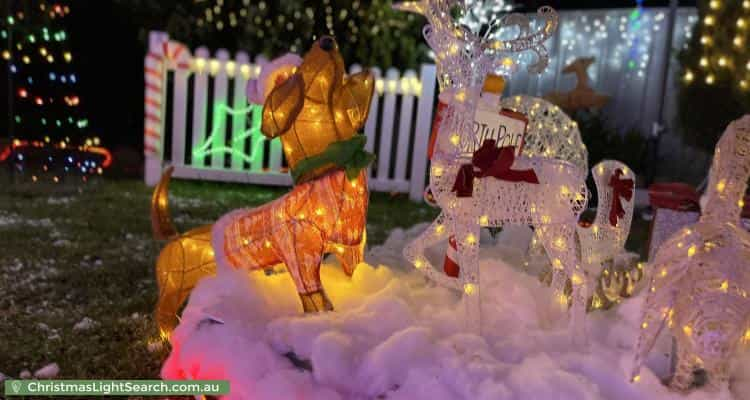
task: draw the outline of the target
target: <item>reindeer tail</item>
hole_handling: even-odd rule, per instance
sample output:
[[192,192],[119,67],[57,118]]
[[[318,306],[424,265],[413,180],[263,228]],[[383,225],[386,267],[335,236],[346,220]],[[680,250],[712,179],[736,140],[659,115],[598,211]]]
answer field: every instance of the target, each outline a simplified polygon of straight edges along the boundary
[[169,213],[168,200],[168,190],[169,184],[174,168],[170,166],[164,171],[160,180],[153,192],[151,202],[151,219],[153,235],[156,240],[166,240],[175,237],[178,233],[173,223]]

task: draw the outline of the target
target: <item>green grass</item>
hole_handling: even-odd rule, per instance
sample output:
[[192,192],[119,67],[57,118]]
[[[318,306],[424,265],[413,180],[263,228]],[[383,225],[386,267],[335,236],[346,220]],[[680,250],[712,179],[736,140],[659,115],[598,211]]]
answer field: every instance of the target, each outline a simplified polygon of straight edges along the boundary
[[[23,369],[35,370],[51,362],[57,362],[61,368],[60,378],[97,379],[136,379],[155,378],[167,353],[166,348],[149,351],[149,343],[156,341],[157,331],[151,315],[157,296],[153,265],[162,244],[152,240],[149,216],[150,189],[139,181],[101,180],[79,188],[36,185],[11,185],[0,179],[0,269],[0,372],[16,378]],[[180,231],[211,222],[232,209],[260,205],[285,193],[289,189],[201,182],[173,181],[170,189],[172,214]],[[382,243],[390,230],[430,220],[436,215],[436,210],[409,201],[405,196],[372,193],[368,220],[368,240],[371,245]],[[75,332],[72,327],[85,317],[97,321],[93,329]]]

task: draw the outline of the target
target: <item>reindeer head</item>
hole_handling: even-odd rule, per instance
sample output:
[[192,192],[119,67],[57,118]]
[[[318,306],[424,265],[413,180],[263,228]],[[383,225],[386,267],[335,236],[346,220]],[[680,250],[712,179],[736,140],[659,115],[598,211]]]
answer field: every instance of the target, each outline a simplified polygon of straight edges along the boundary
[[[332,37],[324,36],[316,42],[304,57],[292,76],[273,89],[265,100],[261,130],[269,139],[280,135],[286,158],[292,171],[302,160],[322,154],[332,143],[345,141],[352,138],[364,125],[368,115],[375,85],[374,77],[367,71],[345,76],[345,67],[336,42]],[[298,179],[297,183],[311,179],[334,167],[332,162]]]
[[503,40],[474,32],[453,20],[453,10],[458,7],[466,11],[466,6],[462,0],[421,0],[396,3],[393,8],[425,15],[428,23],[422,31],[429,46],[435,53],[441,90],[448,88],[454,89],[477,86],[481,87],[486,74],[503,68],[507,70],[514,62],[508,57],[514,53],[530,50],[537,54],[538,60],[528,68],[531,73],[539,73],[546,68],[548,61],[548,53],[543,44],[556,30],[558,22],[557,14],[551,7],[543,7],[538,10],[538,14],[545,22],[542,28],[535,32],[531,32],[528,18],[520,14],[510,14],[489,23],[493,26],[508,27],[517,27],[518,33],[514,39]]
[[750,114],[731,123],[717,143],[706,192],[705,205],[702,215],[702,219],[711,219],[720,222],[738,222],[742,208],[742,200],[747,188],[747,182],[750,177]]
[[581,72],[585,74],[589,66],[593,64],[597,59],[594,57],[586,57],[584,58],[578,58],[565,67],[562,71],[565,74]]

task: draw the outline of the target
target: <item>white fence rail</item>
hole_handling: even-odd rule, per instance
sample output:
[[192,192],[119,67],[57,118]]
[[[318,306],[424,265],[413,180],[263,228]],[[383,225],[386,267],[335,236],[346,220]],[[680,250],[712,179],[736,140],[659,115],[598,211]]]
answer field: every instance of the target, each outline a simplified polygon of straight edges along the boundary
[[[165,33],[151,31],[149,53],[146,58],[145,74],[146,78],[145,119],[146,160],[145,183],[153,185],[158,181],[163,165],[168,162],[175,167],[174,176],[181,178],[240,182],[274,185],[291,185],[291,179],[286,170],[280,140],[266,140],[260,132],[260,105],[247,105],[245,89],[248,81],[259,74],[261,57],[251,63],[249,54],[240,51],[233,57],[225,50],[218,50],[213,57],[205,47],[197,48],[193,55],[181,44],[171,41]],[[388,69],[384,75],[377,68],[371,69],[377,78],[376,91],[364,132],[367,137],[367,150],[377,154],[377,160],[371,168],[370,189],[376,191],[408,193],[413,200],[421,200],[426,181],[427,151],[436,91],[435,65],[423,65],[418,73],[411,70],[401,73],[395,69]],[[351,72],[362,70],[359,66],[353,65]]]

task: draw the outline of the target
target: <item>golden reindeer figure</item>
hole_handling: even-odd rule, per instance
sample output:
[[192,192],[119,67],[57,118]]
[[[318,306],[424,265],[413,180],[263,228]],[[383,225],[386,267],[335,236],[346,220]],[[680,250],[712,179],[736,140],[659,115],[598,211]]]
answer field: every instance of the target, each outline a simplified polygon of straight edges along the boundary
[[610,100],[610,96],[597,93],[589,86],[589,77],[587,71],[590,66],[597,60],[593,57],[588,57],[576,59],[561,71],[565,74],[575,73],[577,81],[576,87],[572,90],[568,92],[551,92],[543,97],[557,105],[570,114],[578,110],[600,109],[606,105]]
[[637,345],[633,378],[637,380],[639,369],[663,328],[667,326],[677,343],[677,362],[675,374],[671,381],[671,387],[680,390],[688,390],[693,383],[695,370],[702,369],[708,374],[708,387],[716,389],[728,384],[730,363],[742,341],[750,341],[750,300],[747,295],[750,290],[750,234],[740,224],[740,215],[750,173],[750,114],[730,125],[717,144],[708,184],[707,201],[699,221],[675,234],[658,249],[652,268],[654,276],[651,283],[650,292],[643,307],[640,336]]
[[163,336],[167,337],[177,323],[177,312],[199,280],[225,268],[268,269],[283,263],[294,280],[305,312],[333,310],[320,281],[319,268],[323,256],[331,252],[339,259],[346,273],[351,275],[357,264],[363,260],[368,193],[366,172],[367,156],[361,150],[364,145],[364,136],[356,134],[366,121],[375,84],[372,74],[365,72],[346,76],[344,63],[334,38],[324,37],[313,45],[293,74],[268,94],[263,109],[263,134],[272,137],[280,136],[296,184],[289,193],[276,200],[256,208],[236,210],[224,216],[215,225],[199,227],[180,236],[169,218],[167,192],[171,169],[167,169],[152,197],[152,219],[155,237],[169,240],[159,256],[156,271],[159,288],[159,301],[156,308],[156,318]]

